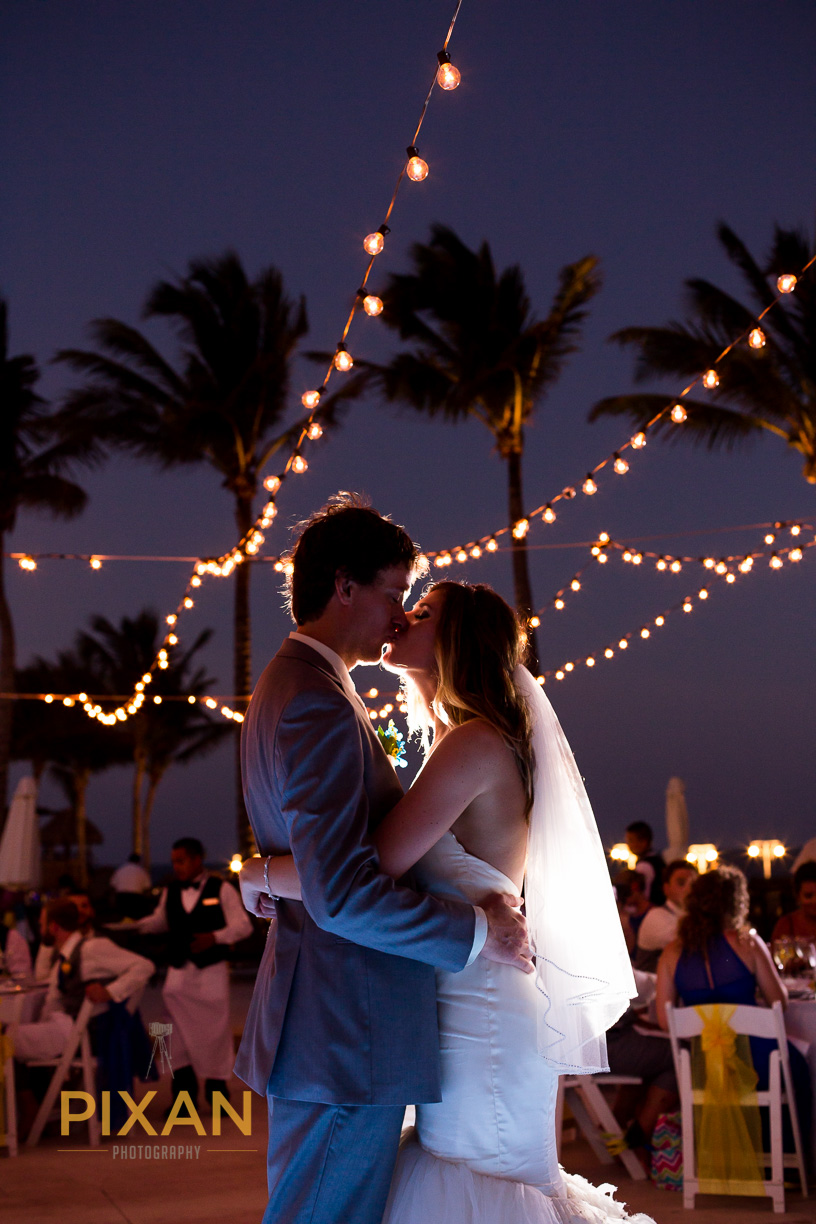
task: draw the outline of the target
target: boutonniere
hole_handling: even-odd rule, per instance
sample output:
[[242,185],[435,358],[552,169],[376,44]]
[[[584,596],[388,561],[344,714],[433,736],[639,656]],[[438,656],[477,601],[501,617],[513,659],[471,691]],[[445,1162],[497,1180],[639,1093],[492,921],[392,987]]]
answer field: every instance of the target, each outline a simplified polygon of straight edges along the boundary
[[67,975],[71,973],[73,966],[70,960],[65,959],[61,961],[60,968],[63,975]]
[[392,761],[395,767],[406,768],[408,763],[405,759],[406,752],[403,735],[396,727],[392,718],[384,729],[381,725],[377,727],[377,734],[386,753]]

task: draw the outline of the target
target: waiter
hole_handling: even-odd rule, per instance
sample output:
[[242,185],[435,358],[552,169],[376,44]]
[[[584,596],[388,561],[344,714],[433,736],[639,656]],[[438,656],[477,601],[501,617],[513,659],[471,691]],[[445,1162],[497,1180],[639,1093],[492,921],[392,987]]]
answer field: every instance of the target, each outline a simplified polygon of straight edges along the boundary
[[142,933],[169,932],[169,966],[163,990],[163,1000],[173,1026],[171,1041],[174,1097],[186,1090],[197,1106],[199,1078],[205,1079],[205,1097],[211,1106],[214,1092],[220,1091],[228,1098],[227,1081],[233,1070],[234,1046],[230,1020],[230,1002],[227,958],[229,946],[251,935],[252,924],[234,887],[203,868],[204,848],[198,838],[184,837],[175,842],[170,856],[175,880],[163,890],[156,911],[135,924]]

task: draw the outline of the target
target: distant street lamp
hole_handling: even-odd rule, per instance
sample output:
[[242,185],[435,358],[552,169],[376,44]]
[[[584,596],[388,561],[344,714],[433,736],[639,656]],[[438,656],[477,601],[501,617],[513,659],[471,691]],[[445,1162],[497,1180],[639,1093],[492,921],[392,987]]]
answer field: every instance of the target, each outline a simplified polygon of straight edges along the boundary
[[753,859],[762,858],[764,878],[771,879],[773,859],[782,859],[787,852],[785,846],[775,838],[766,840],[753,840],[747,848],[747,855]]
[[619,862],[626,865],[629,870],[634,870],[638,861],[637,856],[632,853],[626,843],[617,843],[610,849],[610,858],[614,861]]
[[716,846],[710,843],[690,844],[686,857],[687,861],[696,865],[698,872],[702,874],[716,867],[719,855]]

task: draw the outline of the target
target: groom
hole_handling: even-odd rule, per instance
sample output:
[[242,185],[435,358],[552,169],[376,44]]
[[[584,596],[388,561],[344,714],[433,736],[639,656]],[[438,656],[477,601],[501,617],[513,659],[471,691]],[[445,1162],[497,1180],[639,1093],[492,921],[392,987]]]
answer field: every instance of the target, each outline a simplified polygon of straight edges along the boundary
[[268,1205],[263,1224],[379,1224],[385,1207],[406,1104],[440,1100],[434,965],[458,972],[479,955],[525,967],[526,933],[522,920],[497,896],[480,908],[421,894],[381,873],[370,833],[403,793],[348,671],[358,663],[377,663],[385,645],[408,627],[403,602],[417,571],[418,550],[405,532],[352,495],[340,494],[307,522],[294,550],[290,608],[297,626],[263,673],[253,696],[242,734],[244,790],[251,823],[260,854],[293,854],[304,901],[277,901],[277,918],[260,967],[235,1072],[269,1101]]

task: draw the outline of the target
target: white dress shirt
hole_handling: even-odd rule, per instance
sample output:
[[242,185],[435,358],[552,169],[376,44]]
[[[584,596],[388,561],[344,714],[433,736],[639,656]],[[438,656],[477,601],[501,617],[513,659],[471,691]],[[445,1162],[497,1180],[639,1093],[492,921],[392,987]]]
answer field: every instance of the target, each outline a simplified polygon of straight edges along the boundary
[[[225,926],[213,932],[215,942],[219,944],[233,944],[248,937],[252,932],[252,923],[244,908],[237,890],[225,880],[220,887],[219,899],[225,918]],[[162,890],[158,905],[153,913],[139,920],[135,925],[141,933],[163,933],[169,930],[166,913],[167,888]],[[193,882],[194,886],[181,889],[181,900],[185,912],[190,913],[197,903],[209,873],[203,870]]]
[[[107,937],[93,935],[84,939],[80,930],[71,934],[61,949],[49,975],[47,992],[41,1015],[43,1021],[55,1012],[64,1011],[58,978],[60,960],[69,959],[80,943],[79,971],[82,982],[101,981],[114,1003],[134,999],[134,1008],[138,1003],[138,998],[155,970],[153,962],[116,944]],[[98,1004],[98,1010],[102,1011],[107,1004]]]
[[646,951],[662,950],[676,938],[679,921],[683,914],[683,908],[668,900],[661,906],[653,907],[645,914],[638,931],[636,944],[639,949]]
[[[349,670],[340,656],[325,644],[297,631],[293,631],[288,635],[292,639],[302,642],[316,651],[327,660],[340,679],[345,692],[351,701],[361,706],[368,717],[368,710],[356,689]],[[487,939],[488,925],[484,910],[478,906],[473,906],[475,917],[474,939],[470,955],[465,967],[473,963],[482,950]]]

